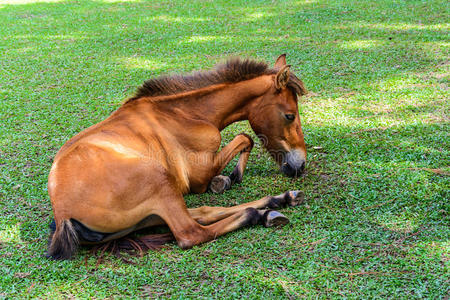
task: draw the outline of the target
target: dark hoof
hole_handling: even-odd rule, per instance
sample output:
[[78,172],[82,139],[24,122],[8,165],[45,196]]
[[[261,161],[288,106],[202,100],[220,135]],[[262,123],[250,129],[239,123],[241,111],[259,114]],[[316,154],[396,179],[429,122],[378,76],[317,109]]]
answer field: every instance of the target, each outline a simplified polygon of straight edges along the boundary
[[285,225],[289,223],[289,219],[278,211],[269,211],[265,213],[263,222],[265,227],[280,227]]
[[231,173],[229,177],[231,181],[232,184],[240,184],[242,182],[243,176],[239,170],[238,166],[236,166],[232,173]]
[[286,201],[289,206],[296,206],[304,202],[305,198],[305,194],[301,191],[288,191],[290,192],[286,192]]
[[277,196],[271,197],[267,206],[269,208],[276,209],[287,206],[296,206],[304,202],[304,198],[305,196],[303,192],[301,191],[289,191],[284,193]]
[[231,179],[227,176],[219,175],[214,177],[213,177],[210,184],[210,190],[214,193],[223,193],[225,190],[230,189],[231,185]]

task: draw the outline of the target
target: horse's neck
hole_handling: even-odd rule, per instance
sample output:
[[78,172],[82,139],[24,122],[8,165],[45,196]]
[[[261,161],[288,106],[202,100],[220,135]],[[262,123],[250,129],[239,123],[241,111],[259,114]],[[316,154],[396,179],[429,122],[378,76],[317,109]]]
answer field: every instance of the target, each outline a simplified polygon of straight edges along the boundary
[[261,76],[256,78],[238,83],[220,86],[213,88],[208,92],[203,92],[198,95],[192,94],[187,97],[181,98],[174,101],[166,102],[161,102],[160,105],[165,106],[172,111],[181,110],[186,114],[191,116],[196,119],[200,119],[212,124],[220,130],[234,122],[248,119],[249,111],[255,106],[255,102],[265,94],[271,86],[273,82],[270,76]]

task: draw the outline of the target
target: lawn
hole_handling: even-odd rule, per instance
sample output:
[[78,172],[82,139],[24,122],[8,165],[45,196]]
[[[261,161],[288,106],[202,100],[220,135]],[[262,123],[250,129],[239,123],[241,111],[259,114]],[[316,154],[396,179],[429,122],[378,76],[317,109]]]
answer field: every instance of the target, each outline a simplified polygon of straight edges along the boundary
[[[0,211],[0,298],[132,297],[217,298],[448,298],[450,289],[449,150],[449,5],[447,1],[352,1],[348,0],[260,1],[4,1],[0,1]],[[306,195],[306,204],[281,210],[292,222],[283,228],[250,227],[231,233],[212,242],[183,251],[175,243],[158,252],[150,252],[142,258],[127,258],[136,264],[128,264],[113,256],[106,256],[101,263],[84,248],[72,261],[49,261],[44,257],[52,212],[46,188],[47,178],[53,157],[64,142],[83,129],[104,119],[146,79],[166,73],[179,73],[209,68],[230,56],[250,57],[272,63],[281,53],[287,53],[288,62],[310,91],[310,95],[300,100],[300,113],[308,151],[307,174],[300,179],[290,179],[282,175],[258,142],[250,158],[243,183],[222,194],[189,195],[185,198],[189,206],[214,205],[229,206],[300,188]],[[227,143],[239,132],[253,133],[246,122],[234,124],[223,131],[223,144]]]

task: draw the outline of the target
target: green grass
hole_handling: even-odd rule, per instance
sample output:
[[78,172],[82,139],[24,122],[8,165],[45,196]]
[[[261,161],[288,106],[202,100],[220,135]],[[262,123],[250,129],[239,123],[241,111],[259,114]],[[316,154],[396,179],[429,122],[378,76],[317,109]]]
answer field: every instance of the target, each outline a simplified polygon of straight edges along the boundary
[[[446,1],[320,1],[99,1],[0,1],[0,167],[0,298],[32,297],[49,298],[123,297],[228,298],[336,298],[444,298],[449,296],[449,171],[449,52],[448,25],[449,6]],[[165,73],[207,69],[229,56],[246,56],[271,62],[281,53],[288,53],[288,61],[312,93],[301,101],[300,110],[308,151],[307,175],[295,181],[282,176],[258,143],[251,157],[243,183],[221,195],[190,195],[186,197],[189,206],[212,205],[233,205],[295,189],[305,190],[307,204],[282,210],[292,221],[281,229],[246,228],[184,252],[173,244],[161,252],[151,252],[131,266],[111,256],[96,268],[96,259],[83,250],[71,261],[50,261],[44,258],[51,212],[46,183],[53,156],[66,140],[85,128],[104,119],[146,79]],[[240,131],[252,131],[246,123],[237,123],[223,131],[224,144]]]

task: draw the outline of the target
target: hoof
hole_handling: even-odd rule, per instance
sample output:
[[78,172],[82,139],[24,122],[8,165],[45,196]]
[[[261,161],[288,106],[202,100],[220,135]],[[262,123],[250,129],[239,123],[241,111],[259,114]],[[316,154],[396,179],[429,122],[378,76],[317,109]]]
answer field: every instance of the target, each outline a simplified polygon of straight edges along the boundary
[[227,176],[219,175],[212,178],[209,189],[214,193],[222,193],[226,190],[231,188],[231,179]]
[[280,227],[285,225],[289,223],[289,219],[278,211],[269,211],[265,213],[263,222],[265,227]]
[[287,204],[290,206],[296,206],[304,202],[305,196],[305,194],[301,191],[288,191],[290,192],[286,192],[286,196]]
[[287,206],[296,206],[304,202],[305,194],[301,191],[288,191],[284,193],[277,196],[271,197],[268,204],[267,205],[268,208],[276,209]]
[[239,170],[238,166],[236,166],[232,173],[231,173],[229,177],[231,181],[232,184],[240,184],[242,182],[243,176],[241,172]]

